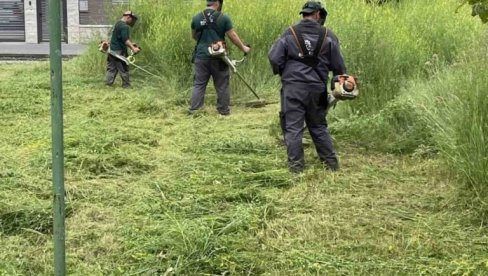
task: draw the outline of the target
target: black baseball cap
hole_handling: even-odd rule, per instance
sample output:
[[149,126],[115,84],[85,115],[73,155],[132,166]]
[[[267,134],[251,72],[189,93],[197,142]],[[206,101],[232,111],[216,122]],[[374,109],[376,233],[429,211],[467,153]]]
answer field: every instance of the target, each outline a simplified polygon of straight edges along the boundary
[[306,2],[302,8],[302,9],[299,14],[308,14],[312,13],[316,11],[319,11],[324,8],[320,2],[313,1],[309,1],[307,2]]

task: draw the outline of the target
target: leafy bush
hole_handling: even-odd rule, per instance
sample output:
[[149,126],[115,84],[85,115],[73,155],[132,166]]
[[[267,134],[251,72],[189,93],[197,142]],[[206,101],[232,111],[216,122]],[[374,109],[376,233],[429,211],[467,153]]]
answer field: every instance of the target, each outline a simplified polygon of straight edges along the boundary
[[486,0],[463,0],[463,5],[467,3],[469,3],[472,7],[472,11],[471,15],[474,16],[479,16],[483,23],[487,23],[488,21],[488,1]]

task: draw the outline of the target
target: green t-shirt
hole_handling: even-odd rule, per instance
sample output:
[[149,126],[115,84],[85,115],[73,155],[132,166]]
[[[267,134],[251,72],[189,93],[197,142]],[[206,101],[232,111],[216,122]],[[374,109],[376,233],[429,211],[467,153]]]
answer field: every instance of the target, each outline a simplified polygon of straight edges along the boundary
[[210,59],[211,57],[208,51],[208,47],[215,41],[221,40],[225,40],[225,33],[233,28],[231,18],[225,14],[219,12],[212,9],[207,9],[203,11],[207,16],[209,20],[215,22],[216,30],[218,31],[214,31],[211,27],[207,26],[207,23],[205,17],[202,12],[198,13],[193,17],[191,25],[191,29],[196,32],[198,42],[197,47],[196,58],[203,59]]
[[129,26],[123,21],[118,21],[113,28],[110,44],[110,48],[111,50],[127,52],[127,47],[125,43],[129,38],[130,33]]

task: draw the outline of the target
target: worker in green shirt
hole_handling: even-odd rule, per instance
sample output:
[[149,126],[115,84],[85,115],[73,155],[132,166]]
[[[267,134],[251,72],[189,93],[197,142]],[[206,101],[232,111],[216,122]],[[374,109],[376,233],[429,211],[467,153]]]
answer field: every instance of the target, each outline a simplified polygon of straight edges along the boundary
[[[110,52],[126,57],[128,56],[128,48],[130,48],[134,54],[138,53],[141,49],[130,40],[130,27],[133,27],[138,18],[132,11],[126,11],[121,19],[114,25],[111,36],[110,43]],[[130,88],[129,68],[127,64],[113,55],[109,54],[107,60],[106,86],[107,85],[111,86],[114,82],[118,72],[122,79],[122,88]]]
[[251,49],[243,43],[233,28],[232,22],[229,16],[221,12],[223,4],[223,0],[206,0],[207,5],[206,9],[200,12],[193,17],[191,25],[192,33],[193,38],[197,41],[194,54],[194,65],[195,71],[194,84],[189,111],[189,114],[193,114],[204,105],[204,98],[208,82],[211,76],[213,78],[213,82],[217,92],[217,111],[222,115],[230,115],[230,94],[229,85],[230,71],[229,67],[221,58],[211,56],[208,50],[209,45],[217,41],[221,41],[225,46],[225,36],[227,35],[233,43],[243,52],[247,54]]

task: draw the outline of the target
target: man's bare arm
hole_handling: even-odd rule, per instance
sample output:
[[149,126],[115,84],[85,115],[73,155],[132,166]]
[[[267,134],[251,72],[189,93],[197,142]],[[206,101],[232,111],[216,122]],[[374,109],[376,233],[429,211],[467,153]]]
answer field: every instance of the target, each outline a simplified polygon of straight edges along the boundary
[[127,41],[126,39],[125,45],[129,47],[134,53],[136,53],[140,51],[140,48],[135,46],[130,40],[129,38]]
[[242,51],[247,54],[248,53],[250,52],[250,48],[248,46],[244,45],[237,33],[233,30],[235,29],[232,29],[228,31],[226,33],[230,39],[233,43],[235,45]]

